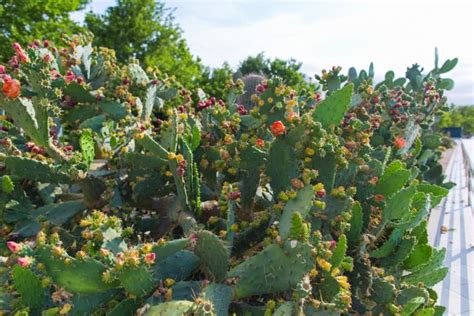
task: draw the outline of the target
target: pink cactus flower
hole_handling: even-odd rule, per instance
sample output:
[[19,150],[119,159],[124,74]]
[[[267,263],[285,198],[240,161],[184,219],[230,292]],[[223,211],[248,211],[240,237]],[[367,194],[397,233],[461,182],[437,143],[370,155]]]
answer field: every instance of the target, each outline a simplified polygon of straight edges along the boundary
[[8,241],[7,244],[8,249],[12,252],[15,253],[19,252],[23,247],[23,245],[15,242],[13,241]]
[[31,263],[31,258],[29,257],[22,257],[17,259],[17,264],[18,264],[23,267],[28,267]]
[[149,264],[153,264],[154,263],[156,258],[156,254],[153,252],[146,254],[144,258],[145,262],[145,263]]

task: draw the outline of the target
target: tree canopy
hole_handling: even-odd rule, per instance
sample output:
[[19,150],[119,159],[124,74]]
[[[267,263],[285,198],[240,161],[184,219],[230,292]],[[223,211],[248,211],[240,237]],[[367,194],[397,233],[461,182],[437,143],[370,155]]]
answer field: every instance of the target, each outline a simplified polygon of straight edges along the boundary
[[182,36],[182,31],[175,22],[171,9],[167,8],[164,3],[153,0],[118,0],[115,6],[108,8],[105,13],[101,15],[90,12],[86,15],[85,24],[94,35],[95,45],[109,47],[115,50],[118,60],[124,62],[130,57],[136,57],[148,66],[155,66],[162,72],[171,73],[180,81],[184,83],[190,83],[200,76],[202,67],[199,59],[192,56],[185,40]]
[[0,62],[6,62],[7,56],[11,56],[11,47],[14,42],[18,42],[23,45],[31,42],[36,39],[46,39],[58,42],[63,34],[70,34],[80,31],[81,27],[70,19],[70,13],[76,11],[83,9],[91,0],[50,0],[46,1],[42,0],[0,0]]
[[276,58],[272,60],[266,57],[263,52],[262,52],[254,56],[250,56],[241,62],[238,69],[243,75],[253,73],[265,75],[267,77],[277,76],[283,78],[287,84],[297,87],[302,88],[302,87],[309,88],[310,84],[305,79],[305,75],[301,71],[302,63],[292,58],[287,60]]
[[455,107],[449,112],[444,113],[440,119],[438,126],[442,128],[451,127],[462,127],[464,132],[468,134],[474,135],[474,106],[473,105],[469,106],[463,106]]

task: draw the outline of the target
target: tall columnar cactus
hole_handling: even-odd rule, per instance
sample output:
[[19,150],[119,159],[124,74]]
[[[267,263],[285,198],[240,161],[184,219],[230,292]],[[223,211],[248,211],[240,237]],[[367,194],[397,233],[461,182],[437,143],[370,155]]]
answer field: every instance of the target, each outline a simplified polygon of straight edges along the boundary
[[196,97],[168,76],[153,69],[143,69],[135,59],[128,65],[119,65],[110,49],[95,49],[80,35],[64,49],[54,49],[36,43],[26,50],[15,44],[15,58],[21,62],[13,68],[0,66],[0,108],[6,111],[0,131],[0,216],[2,223],[3,255],[9,255],[0,270],[5,286],[0,292],[0,308],[8,313],[56,314],[159,315],[208,315],[247,314],[270,315],[335,313],[340,314],[443,314],[430,287],[442,280],[448,271],[441,265],[446,251],[429,246],[426,221],[430,210],[447,195],[450,184],[444,183],[437,160],[440,152],[439,135],[428,132],[440,111],[447,108],[443,90],[451,87],[451,80],[441,77],[456,65],[456,58],[426,74],[418,65],[407,69],[407,79],[395,79],[394,72],[388,72],[383,82],[374,86],[373,67],[358,74],[353,68],[346,78],[337,66],[317,77],[328,96],[322,99],[318,91],[299,91],[286,85],[285,78],[266,78],[253,74],[242,78],[246,93],[233,102],[243,82],[229,83],[228,101],[218,100],[200,90]]
[[265,77],[261,75],[257,74],[248,74],[241,78],[244,84],[244,94],[243,94],[237,98],[237,103],[244,105],[247,110],[249,110],[259,105],[253,100],[252,101],[252,96],[257,93],[257,86],[262,83],[265,79]]

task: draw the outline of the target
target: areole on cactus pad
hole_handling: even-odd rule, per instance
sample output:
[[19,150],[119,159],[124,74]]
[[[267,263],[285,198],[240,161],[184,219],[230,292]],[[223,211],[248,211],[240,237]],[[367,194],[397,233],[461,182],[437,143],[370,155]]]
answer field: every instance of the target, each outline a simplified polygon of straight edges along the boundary
[[[76,36],[64,49],[34,45],[25,49],[15,45],[17,65],[0,67],[0,106],[7,114],[0,121],[0,175],[2,182],[0,202],[4,262],[0,271],[5,285],[1,292],[0,309],[6,313],[57,315],[61,314],[82,315],[270,315],[385,314],[443,315],[432,286],[443,279],[447,271],[442,265],[444,250],[430,247],[427,237],[427,217],[431,208],[441,201],[452,184],[446,183],[438,164],[441,137],[430,129],[437,116],[448,108],[444,92],[448,79],[441,76],[456,65],[456,58],[424,75],[417,64],[408,69],[406,78],[394,80],[393,72],[388,72],[382,82],[375,84],[372,72],[350,70],[346,77],[337,66],[317,77],[320,91],[295,90],[285,84],[285,78],[261,78],[250,88],[241,79],[228,83],[228,100],[217,100],[203,91],[190,91],[156,69],[142,69],[135,59],[125,66],[117,63],[112,50],[93,48],[85,36]],[[252,89],[244,105],[237,102],[247,89]]]

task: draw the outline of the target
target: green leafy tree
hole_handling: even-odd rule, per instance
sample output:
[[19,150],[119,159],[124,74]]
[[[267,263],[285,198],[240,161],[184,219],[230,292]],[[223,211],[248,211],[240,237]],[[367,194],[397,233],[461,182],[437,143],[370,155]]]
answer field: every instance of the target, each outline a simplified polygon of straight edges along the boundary
[[470,106],[465,106],[453,107],[451,111],[444,114],[440,119],[438,125],[440,128],[453,127],[462,127],[464,132],[464,133],[474,135],[474,106]]
[[138,58],[148,66],[156,66],[160,71],[174,75],[180,82],[188,86],[200,76],[202,67],[199,59],[194,58],[190,52],[186,42],[182,37],[182,31],[175,22],[171,10],[165,7],[165,3],[152,0],[118,0],[116,6],[109,7],[103,15],[88,13],[85,20],[87,27],[95,34],[95,45],[113,48],[119,61],[125,61],[130,57]]
[[18,42],[24,45],[36,39],[47,39],[53,41],[60,41],[62,34],[71,34],[77,32],[82,28],[70,19],[70,13],[76,11],[83,9],[90,0],[70,0],[66,1],[62,0],[0,0],[0,62],[5,62],[12,52],[11,47],[14,42]]
[[206,67],[203,72],[200,82],[200,86],[206,93],[219,99],[225,99],[226,95],[226,84],[232,79],[233,71],[230,65],[226,61],[221,68],[214,68]]
[[272,60],[268,58],[266,58],[263,51],[255,56],[250,56],[248,57],[240,63],[238,70],[244,75],[252,73],[261,74],[265,75],[267,77],[277,76],[283,78],[286,83],[297,88],[309,88],[314,89],[315,85],[305,80],[305,76],[301,71],[302,63],[297,61],[294,59],[285,60],[277,58]]

